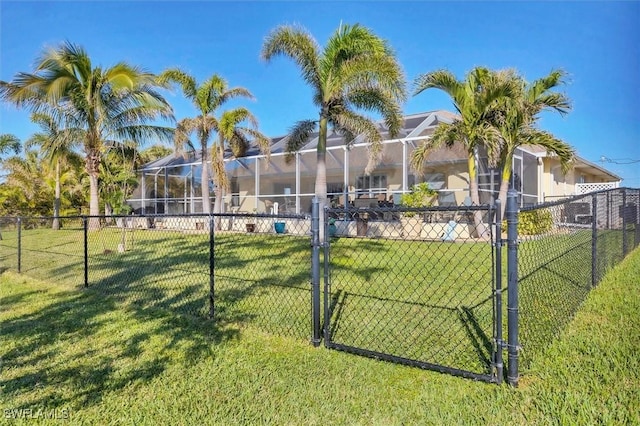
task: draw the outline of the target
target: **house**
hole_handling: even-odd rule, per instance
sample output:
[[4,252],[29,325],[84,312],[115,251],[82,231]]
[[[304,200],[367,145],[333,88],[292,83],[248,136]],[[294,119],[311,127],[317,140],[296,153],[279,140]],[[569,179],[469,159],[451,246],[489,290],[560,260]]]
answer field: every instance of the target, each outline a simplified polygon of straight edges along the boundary
[[[341,136],[329,130],[327,145],[327,186],[329,199],[334,206],[374,203],[388,205],[398,204],[401,194],[409,191],[413,184],[424,181],[438,191],[437,205],[459,205],[465,203],[468,192],[467,154],[461,145],[439,149],[431,153],[420,175],[415,174],[408,163],[413,150],[442,122],[450,123],[457,117],[453,113],[440,110],[406,116],[399,136],[391,139],[381,123],[379,128],[385,137],[381,162],[370,175],[364,173],[368,157],[366,141],[360,135],[349,147],[345,147]],[[231,184],[230,191],[224,195],[223,211],[270,213],[276,210],[281,213],[308,213],[314,194],[317,134],[289,161],[285,160],[287,136],[272,139],[272,153],[269,161],[255,149],[250,149],[244,158],[234,158],[229,152],[225,161]],[[621,178],[601,167],[578,157],[568,174],[562,174],[558,160],[538,146],[523,146],[517,150],[514,159],[513,184],[520,194],[521,205],[529,205],[595,190],[618,187]],[[202,212],[201,185],[201,160],[196,153],[186,157],[174,154],[145,165],[138,171],[140,184],[128,202],[136,212],[151,214],[173,214]],[[499,171],[489,168],[486,157],[480,153],[478,175],[481,203],[488,203],[497,196],[499,185]],[[213,184],[209,182],[211,197],[209,201],[213,206]]]

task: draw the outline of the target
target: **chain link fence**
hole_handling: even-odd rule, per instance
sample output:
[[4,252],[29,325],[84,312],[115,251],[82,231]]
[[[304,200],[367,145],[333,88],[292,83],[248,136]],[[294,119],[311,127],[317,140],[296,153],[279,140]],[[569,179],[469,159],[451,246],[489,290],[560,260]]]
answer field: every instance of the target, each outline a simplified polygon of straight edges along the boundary
[[[591,290],[609,270],[640,244],[640,190],[625,188],[598,192],[532,207],[517,209],[517,193],[509,191],[506,220],[500,220],[500,206],[434,207],[423,209],[374,208],[328,209],[321,213],[314,202],[314,216],[237,214],[37,218],[0,218],[0,267],[71,287],[84,287],[122,305],[141,309],[158,308],[214,320],[218,325],[246,323],[270,332],[319,343],[323,336],[326,347],[485,381],[502,381],[502,355],[508,351],[508,382],[517,385],[519,371],[531,367],[531,363],[566,326]],[[502,288],[508,291],[507,310],[502,309]]]
[[331,241],[326,252],[329,273],[325,289],[325,344],[330,347],[412,365],[485,380],[491,380],[495,349],[493,282],[494,270],[493,227],[488,219],[493,215],[486,207],[442,207],[426,209],[387,209],[327,210],[327,233]]
[[[58,218],[59,219],[30,217],[24,218],[6,217],[0,219],[0,266],[2,270],[9,269],[43,280],[51,280],[70,285],[82,285],[84,259],[83,250],[83,225],[82,218],[78,217]],[[53,231],[54,222],[57,229]],[[51,235],[55,231],[55,238]]]
[[525,370],[571,320],[591,289],[598,284],[607,271],[617,264],[632,250],[640,244],[639,189],[615,189],[586,195],[533,207],[521,209],[518,219],[518,278],[519,282],[521,365]]
[[2,267],[24,273],[32,277],[78,287],[85,286],[123,305],[145,308],[164,308],[183,314],[214,318],[217,323],[250,323],[265,330],[298,338],[308,338],[310,334],[309,220],[302,216],[214,215],[164,216],[149,216],[71,217],[58,219],[59,229],[53,229],[53,218],[3,218],[0,222],[0,257]]

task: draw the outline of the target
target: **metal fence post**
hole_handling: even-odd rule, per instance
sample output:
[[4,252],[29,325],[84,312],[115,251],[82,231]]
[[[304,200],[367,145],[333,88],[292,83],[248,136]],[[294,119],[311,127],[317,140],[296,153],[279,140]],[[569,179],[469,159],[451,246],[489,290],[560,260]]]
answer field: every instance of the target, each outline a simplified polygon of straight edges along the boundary
[[598,281],[597,264],[597,204],[598,194],[594,194],[592,197],[592,243],[591,252],[592,258],[591,267],[592,283],[592,287],[596,286]]
[[319,346],[321,338],[320,311],[320,261],[319,257],[320,251],[320,235],[319,212],[319,200],[315,196],[312,201],[311,233],[312,255],[311,263],[312,271],[312,320],[312,338],[311,342],[315,347]]
[[22,218],[18,216],[17,221],[17,236],[18,240],[17,249],[17,267],[18,273],[21,273],[21,260],[22,246],[21,242]]
[[210,216],[209,221],[209,315],[208,313],[210,319],[213,319],[215,314],[215,302],[214,298],[215,284],[214,274],[215,270],[215,247],[214,242],[215,234],[214,236],[215,221],[214,216]]
[[606,229],[609,230],[611,229],[611,191],[607,191],[606,194],[606,210],[607,220]]
[[622,192],[622,209],[621,207],[622,213],[622,251],[623,259],[627,254],[628,250],[627,243],[627,216],[626,195],[626,191],[623,187]]
[[507,194],[506,217],[507,222],[508,270],[508,305],[507,309],[508,317],[508,374],[507,379],[509,384],[515,387],[518,383],[519,378],[518,365],[518,357],[519,343],[518,336],[519,326],[518,322],[519,318],[518,307],[518,257],[517,253],[518,241],[518,233],[517,229],[518,221],[518,216],[517,193],[514,189],[510,189]]
[[502,246],[503,242],[502,237],[502,229],[501,204],[500,200],[496,200],[495,205],[496,228],[495,243],[495,254],[496,258],[495,267],[495,302],[496,306],[495,321],[495,372],[497,384],[501,384],[503,380],[503,356],[502,352],[504,348],[502,329]]
[[323,224],[324,228],[325,241],[324,246],[324,256],[323,260],[324,266],[324,306],[323,329],[323,334],[325,345],[325,347],[330,340],[330,294],[331,296],[330,287],[330,272],[329,268],[330,250],[330,236],[327,225],[328,221],[328,216],[327,207],[325,207],[325,213],[324,215],[325,219]]
[[640,189],[638,189],[637,192],[636,196],[635,209],[636,214],[635,219],[635,228],[634,247],[637,247],[640,243]]
[[88,287],[88,219],[86,216],[82,216],[83,228],[83,235],[84,257],[84,288]]

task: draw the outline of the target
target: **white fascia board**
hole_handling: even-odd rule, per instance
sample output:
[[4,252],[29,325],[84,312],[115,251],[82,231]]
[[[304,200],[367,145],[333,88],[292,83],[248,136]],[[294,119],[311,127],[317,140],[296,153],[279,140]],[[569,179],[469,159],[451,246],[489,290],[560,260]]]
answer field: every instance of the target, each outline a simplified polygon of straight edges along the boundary
[[547,155],[549,154],[545,151],[546,152],[534,152],[527,150],[527,149],[520,146],[520,147],[516,148],[528,154],[538,158],[553,157],[556,155]]

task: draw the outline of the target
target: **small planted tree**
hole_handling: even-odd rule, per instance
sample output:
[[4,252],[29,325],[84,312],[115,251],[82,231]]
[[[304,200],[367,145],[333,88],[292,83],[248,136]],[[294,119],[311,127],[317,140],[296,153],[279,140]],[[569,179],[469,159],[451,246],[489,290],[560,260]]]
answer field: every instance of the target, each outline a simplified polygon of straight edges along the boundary
[[[432,206],[437,195],[437,191],[429,187],[428,183],[424,182],[415,185],[411,188],[410,192],[402,195],[401,198],[401,205],[412,208],[422,208]],[[414,212],[408,212],[405,216],[410,217],[414,216]]]

